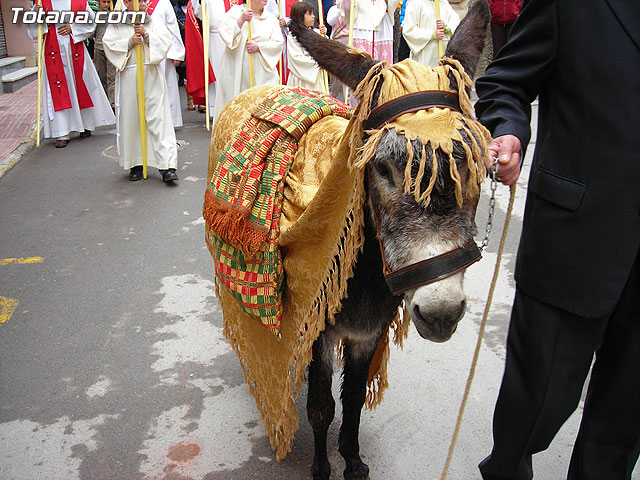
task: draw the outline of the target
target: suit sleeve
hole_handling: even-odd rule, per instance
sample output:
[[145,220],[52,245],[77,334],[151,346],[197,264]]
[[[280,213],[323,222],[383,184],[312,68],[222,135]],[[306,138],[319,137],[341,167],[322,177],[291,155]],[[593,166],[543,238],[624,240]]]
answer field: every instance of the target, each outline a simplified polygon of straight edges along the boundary
[[487,127],[494,137],[511,134],[519,138],[523,148],[523,159],[530,137],[531,103],[545,86],[554,69],[557,51],[558,25],[556,15],[556,0],[529,0],[525,5],[518,20],[514,24],[510,39],[501,51],[499,56],[488,67],[484,76],[475,81],[479,99],[475,106],[478,119]]

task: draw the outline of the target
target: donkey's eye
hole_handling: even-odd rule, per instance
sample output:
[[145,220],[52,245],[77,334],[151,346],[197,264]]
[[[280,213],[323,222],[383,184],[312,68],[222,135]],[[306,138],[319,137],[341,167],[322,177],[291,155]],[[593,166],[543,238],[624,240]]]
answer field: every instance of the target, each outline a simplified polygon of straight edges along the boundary
[[385,178],[390,181],[392,176],[390,171],[385,162],[376,162],[375,161],[374,166],[379,175]]

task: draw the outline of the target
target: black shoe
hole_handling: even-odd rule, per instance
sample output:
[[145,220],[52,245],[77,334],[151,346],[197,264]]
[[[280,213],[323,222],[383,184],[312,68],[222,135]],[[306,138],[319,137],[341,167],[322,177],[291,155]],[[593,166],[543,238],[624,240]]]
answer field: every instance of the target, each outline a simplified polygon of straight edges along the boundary
[[70,140],[57,139],[59,140],[56,140],[54,145],[56,149],[57,148],[64,148],[68,145],[69,141]]
[[130,181],[138,181],[142,179],[143,177],[143,167],[141,166],[135,166],[130,169],[129,178]]
[[165,170],[161,170],[163,181],[164,182],[171,182],[179,179],[176,173],[176,169],[172,168],[171,169]]
[[82,138],[86,138],[91,136],[92,134],[90,130],[84,130],[84,131],[80,133],[79,137]]

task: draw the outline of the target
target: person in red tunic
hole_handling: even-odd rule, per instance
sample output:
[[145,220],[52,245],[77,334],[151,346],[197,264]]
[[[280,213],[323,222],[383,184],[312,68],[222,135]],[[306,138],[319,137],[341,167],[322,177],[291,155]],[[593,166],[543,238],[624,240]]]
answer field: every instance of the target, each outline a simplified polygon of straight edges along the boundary
[[[42,7],[36,3],[33,9],[43,8],[47,11],[77,11],[86,10],[91,21],[86,23],[44,24],[44,75],[42,105],[44,138],[56,138],[55,147],[60,148],[67,147],[71,131],[80,132],[80,137],[87,137],[99,126],[115,124],[115,117],[90,56],[83,42],[93,35],[96,25],[93,21],[95,14],[85,0],[42,0]],[[27,30],[30,37],[35,40],[38,34],[36,24],[28,24]]]
[[513,24],[519,15],[524,0],[488,0],[491,12],[491,27],[493,46],[493,59],[507,41],[509,37]]

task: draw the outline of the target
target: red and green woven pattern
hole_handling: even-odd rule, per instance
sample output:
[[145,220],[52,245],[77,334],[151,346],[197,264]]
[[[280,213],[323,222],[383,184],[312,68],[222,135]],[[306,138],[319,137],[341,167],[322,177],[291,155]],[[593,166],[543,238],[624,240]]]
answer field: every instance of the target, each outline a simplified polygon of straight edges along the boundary
[[352,109],[329,96],[303,89],[281,89],[265,99],[243,126],[235,137],[225,148],[215,167],[211,181],[206,190],[203,213],[207,226],[215,235],[215,267],[218,278],[233,293],[246,313],[260,318],[263,325],[279,336],[282,313],[282,293],[284,274],[279,246],[279,224],[286,177],[297,150],[297,142],[312,124],[327,115],[339,115],[349,119]]

